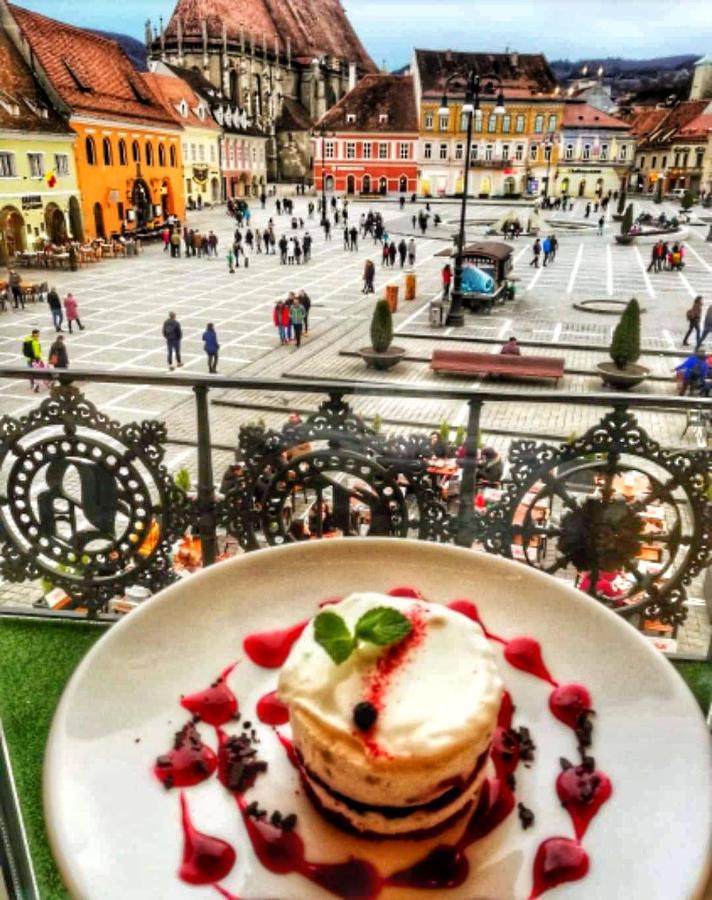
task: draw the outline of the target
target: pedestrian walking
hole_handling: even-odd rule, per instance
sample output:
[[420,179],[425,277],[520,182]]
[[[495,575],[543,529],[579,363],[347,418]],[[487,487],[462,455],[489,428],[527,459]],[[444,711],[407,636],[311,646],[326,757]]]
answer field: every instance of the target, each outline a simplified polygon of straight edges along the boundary
[[181,239],[177,229],[175,229],[169,234],[170,254],[172,258],[180,258],[180,245]]
[[231,248],[227,253],[226,258],[228,266],[229,274],[235,274],[235,269],[234,267],[235,257],[233,252]]
[[407,245],[404,238],[401,239],[398,245],[398,252],[401,270],[404,266],[406,261],[407,255]]
[[302,240],[303,257],[305,265],[311,258],[311,252],[312,238],[309,232],[306,231]]
[[585,209],[585,213],[584,215],[585,219],[590,217],[591,209],[591,203],[587,202]]
[[348,225],[345,225],[343,232],[343,237],[344,245],[343,249],[346,251],[351,251],[351,246],[350,237]]
[[84,330],[84,327],[80,320],[77,300],[71,292],[67,294],[64,300],[64,308],[68,326],[69,332],[73,333],[73,322],[77,324],[79,330]]
[[47,300],[53,320],[53,325],[56,331],[60,332],[62,331],[63,315],[62,304],[59,295],[54,287],[51,287],[47,295]]
[[300,348],[303,328],[305,319],[305,312],[298,298],[294,298],[291,309],[290,316],[294,332],[296,348]]
[[308,335],[309,331],[309,325],[308,323],[311,306],[311,299],[302,288],[298,295],[299,302],[304,310],[304,335]]
[[[22,349],[23,355],[29,368],[35,368],[43,365],[42,350],[40,342],[40,330],[35,328],[23,341]],[[34,379],[30,379],[30,388],[35,392],[39,392],[39,386]]]
[[415,265],[416,255],[416,246],[415,239],[411,238],[408,243],[408,263],[411,268]]
[[682,342],[682,346],[687,346],[689,338],[693,331],[696,333],[696,346],[701,343],[701,330],[700,326],[702,314],[703,303],[703,299],[702,295],[697,295],[694,300],[692,306],[687,310],[686,315],[689,327]]
[[452,270],[450,264],[445,264],[442,270],[441,276],[442,282],[442,297],[444,301],[449,298],[452,279]]
[[363,280],[364,278],[364,286],[361,292],[365,294],[374,293],[375,266],[372,260],[368,259],[364,265]]
[[603,215],[599,217],[598,224],[598,235],[601,236],[603,235],[603,230],[605,222],[605,219]]
[[533,255],[529,265],[539,269],[539,260],[542,250],[542,246],[538,237],[534,244],[532,249]]
[[558,239],[553,233],[550,237],[550,262],[554,262],[556,258],[556,254],[558,249]]
[[703,344],[708,335],[712,333],[712,303],[708,306],[702,328],[702,333],[698,339],[697,344],[698,349]]
[[65,369],[68,368],[69,362],[67,348],[64,342],[64,336],[59,334],[51,346],[48,361],[52,367]]
[[281,344],[283,345],[287,343],[287,341],[284,319],[285,305],[280,299],[275,304],[273,311],[273,324],[277,329]]
[[218,341],[218,337],[213,324],[211,322],[207,324],[202,337],[205,352],[207,356],[208,368],[208,372],[212,374],[217,374],[218,356],[220,346]]
[[350,251],[357,251],[358,247],[358,240],[359,232],[356,226],[354,224],[350,229],[349,233],[350,241]]
[[383,266],[388,266],[390,257],[389,256],[389,245],[387,241],[382,245],[381,264]]
[[170,243],[171,232],[170,228],[167,226],[162,229],[161,233],[161,237],[163,242],[163,249],[164,253],[168,251]]
[[324,217],[323,228],[324,230],[325,240],[331,240],[331,225],[328,219]]
[[546,267],[549,260],[551,249],[551,245],[550,238],[546,236],[542,244],[543,262],[543,266]]
[[168,318],[164,321],[162,332],[166,341],[167,349],[167,358],[169,370],[173,371],[175,367],[173,363],[174,356],[177,367],[182,367],[181,353],[182,329],[176,317],[176,312],[170,312]]
[[16,311],[21,306],[24,311],[25,308],[25,301],[22,289],[22,280],[20,275],[15,269],[9,269],[8,283],[13,300],[13,307]]

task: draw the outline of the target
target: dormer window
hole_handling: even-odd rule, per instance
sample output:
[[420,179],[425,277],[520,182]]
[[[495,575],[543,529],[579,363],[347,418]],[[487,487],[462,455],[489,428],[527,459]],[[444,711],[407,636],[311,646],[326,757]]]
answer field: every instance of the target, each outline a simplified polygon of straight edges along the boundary
[[356,120],[356,115],[353,113],[347,113],[346,116],[346,123],[349,124],[355,124]]
[[72,79],[76,87],[80,92],[87,93],[91,92],[92,89],[87,80],[83,79],[75,61],[72,65],[65,57],[61,60]]
[[[14,117],[18,117],[20,113],[20,108],[18,103],[12,98],[3,92],[0,92],[0,106],[5,110],[7,114]],[[30,105],[26,97],[25,102]]]
[[388,122],[388,113],[380,113],[379,116],[379,123],[382,124],[387,124]]
[[182,118],[187,118],[189,110],[187,104],[185,100],[181,100],[179,107],[179,111]]

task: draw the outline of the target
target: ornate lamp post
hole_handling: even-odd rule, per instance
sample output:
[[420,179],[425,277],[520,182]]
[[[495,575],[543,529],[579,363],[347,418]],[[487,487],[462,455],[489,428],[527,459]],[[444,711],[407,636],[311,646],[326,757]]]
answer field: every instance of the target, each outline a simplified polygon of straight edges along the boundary
[[321,195],[321,226],[324,226],[326,218],[326,197],[325,182],[326,178],[325,169],[325,139],[327,131],[326,127],[323,124],[318,127],[318,133],[321,139],[321,158],[322,168],[321,172],[322,176]]
[[[462,114],[467,116],[467,134],[464,167],[464,178],[459,231],[457,237],[457,248],[451,304],[446,320],[447,326],[462,327],[465,322],[462,304],[462,287],[463,257],[471,149],[474,116],[482,115],[480,108],[480,95],[481,75],[473,68],[467,72],[467,84],[464,102],[462,106]],[[494,111],[495,115],[504,115],[505,109],[501,78],[494,74],[486,77],[497,81],[499,85]],[[448,114],[447,88],[458,75],[452,75],[445,81],[445,88],[439,113],[444,116]],[[487,93],[493,93],[493,86],[489,81],[484,90]]]

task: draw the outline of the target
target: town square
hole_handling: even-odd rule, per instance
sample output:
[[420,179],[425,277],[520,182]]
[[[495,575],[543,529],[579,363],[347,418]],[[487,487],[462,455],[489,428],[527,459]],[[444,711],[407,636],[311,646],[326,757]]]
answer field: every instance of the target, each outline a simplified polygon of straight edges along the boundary
[[[712,34],[695,8],[664,56],[655,33],[643,39],[627,12],[610,53],[604,36],[617,20],[613,2],[599,1],[590,34],[576,36],[569,53],[532,32],[532,12],[515,2],[506,30],[465,29],[415,2],[399,36],[383,33],[383,12],[365,0],[192,0],[128,6],[119,15],[30,0],[22,7],[0,0],[0,900],[77,897],[380,898],[695,897],[709,897],[709,730],[712,711],[712,67]],[[665,838],[653,827],[636,850],[626,823],[629,810],[689,837],[674,866],[632,864],[637,853],[656,860]]]

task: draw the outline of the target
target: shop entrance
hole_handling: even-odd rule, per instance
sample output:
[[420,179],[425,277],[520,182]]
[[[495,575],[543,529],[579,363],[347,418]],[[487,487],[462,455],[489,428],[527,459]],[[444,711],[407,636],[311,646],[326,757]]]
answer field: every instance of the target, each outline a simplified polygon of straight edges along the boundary
[[146,226],[153,217],[150,192],[148,186],[143,180],[137,179],[134,184],[132,192],[132,201],[136,216],[136,223],[137,227],[142,228]]
[[80,205],[76,196],[71,196],[69,200],[69,218],[71,235],[74,240],[82,242],[84,238],[81,214]]
[[355,192],[355,178],[352,174],[347,177],[347,186],[346,191],[348,195],[353,195]]
[[105,226],[104,225],[103,209],[100,203],[96,202],[94,205],[93,211],[94,217],[95,233],[97,237],[104,239],[106,238]]
[[7,206],[0,211],[0,262],[5,263],[12,257],[25,249],[25,224],[22,215],[15,207]]
[[45,209],[45,229],[51,243],[57,245],[63,245],[67,240],[67,224],[64,213],[55,203],[49,203]]

